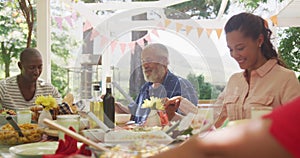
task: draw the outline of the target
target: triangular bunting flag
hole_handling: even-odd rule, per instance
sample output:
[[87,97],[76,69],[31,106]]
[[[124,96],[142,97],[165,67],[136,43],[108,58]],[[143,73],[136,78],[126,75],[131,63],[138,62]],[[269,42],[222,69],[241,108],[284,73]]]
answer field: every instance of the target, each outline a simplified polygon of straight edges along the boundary
[[151,43],[151,39],[150,34],[147,34],[144,39],[150,43]]
[[213,29],[206,28],[206,30],[208,37],[210,37],[212,30]]
[[141,39],[137,40],[137,42],[140,46],[141,47],[143,48],[144,46],[144,41],[142,37]]
[[98,31],[97,31],[94,29],[93,28],[90,38],[91,41],[96,37],[99,35]]
[[135,46],[136,42],[134,40],[132,43],[131,41],[128,45],[130,49],[132,54],[134,53]]
[[165,20],[165,27],[168,27],[170,25],[171,21],[172,20],[166,19]]
[[115,48],[117,44],[117,41],[113,40],[115,41],[112,41],[110,47],[111,45],[111,50],[113,54]]
[[188,35],[192,29],[194,27],[187,25],[186,28],[186,35]]
[[200,37],[203,31],[203,28],[197,28],[198,36],[199,37]]
[[100,36],[102,37],[100,42],[100,46],[104,47],[107,43],[108,42],[108,38],[104,36]]
[[121,53],[124,54],[126,47],[126,43],[120,43],[119,46],[120,44]]
[[159,22],[157,26],[160,30],[165,30],[165,28],[162,23],[163,22]]
[[73,12],[71,16],[74,21],[78,20],[77,19],[77,13],[75,12]]
[[159,37],[159,35],[156,29],[154,29],[150,32],[153,34],[158,37]]
[[62,20],[64,20],[60,17],[55,17],[55,21],[56,21],[59,28],[60,29],[62,30]]
[[91,26],[90,22],[86,21],[84,24],[83,28],[83,32],[86,32],[84,31],[88,30],[92,28],[92,24]]
[[72,28],[73,26],[72,21],[71,20],[72,16],[70,15],[71,16],[66,16],[65,19]]
[[219,39],[220,39],[221,33],[222,33],[222,29],[216,29],[216,32]]
[[178,33],[181,29],[183,26],[184,25],[180,23],[176,23],[176,32]]
[[275,16],[271,16],[270,19],[274,25],[274,26],[278,26],[278,22],[277,15],[273,15]]

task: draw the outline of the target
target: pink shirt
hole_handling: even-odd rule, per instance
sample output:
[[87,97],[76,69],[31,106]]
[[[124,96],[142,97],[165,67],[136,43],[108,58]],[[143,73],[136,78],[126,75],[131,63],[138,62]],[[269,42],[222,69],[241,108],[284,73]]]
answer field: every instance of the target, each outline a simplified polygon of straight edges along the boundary
[[256,70],[251,71],[250,83],[247,82],[243,72],[237,73],[231,76],[224,91],[220,94],[216,103],[223,104],[225,107],[222,115],[227,115],[229,120],[247,119],[251,117],[251,106],[269,106],[275,108],[280,106],[285,103],[292,100],[300,95],[300,84],[295,74],[292,70],[287,69],[277,64],[277,60],[273,59],[269,59],[266,63]]

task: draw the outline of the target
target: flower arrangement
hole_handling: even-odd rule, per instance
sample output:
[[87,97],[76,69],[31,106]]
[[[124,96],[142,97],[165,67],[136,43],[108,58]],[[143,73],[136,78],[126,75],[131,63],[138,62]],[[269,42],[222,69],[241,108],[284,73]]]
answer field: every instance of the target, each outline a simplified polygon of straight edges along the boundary
[[161,98],[153,97],[153,96],[149,98],[151,99],[145,99],[144,102],[141,107],[144,108],[150,108],[154,110],[165,110],[164,106],[162,102],[162,99]]
[[57,104],[56,99],[51,96],[51,95],[46,96],[40,95],[42,96],[38,96],[35,101],[35,104],[38,105],[42,105],[45,110],[49,110],[55,108],[57,108],[58,105]]

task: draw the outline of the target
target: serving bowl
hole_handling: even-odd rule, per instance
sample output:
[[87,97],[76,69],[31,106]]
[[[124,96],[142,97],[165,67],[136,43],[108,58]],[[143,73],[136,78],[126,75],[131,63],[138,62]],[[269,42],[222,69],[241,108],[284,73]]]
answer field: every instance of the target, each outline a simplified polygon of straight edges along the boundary
[[85,137],[95,142],[104,142],[104,137],[105,133],[104,130],[100,129],[85,129],[87,130],[83,130],[81,131],[84,136]]
[[129,121],[130,121],[131,114],[115,114],[115,122],[118,124],[124,124],[128,122]]
[[43,129],[37,126],[39,125],[35,124],[32,124],[26,123],[24,124],[19,124],[19,126],[24,136],[19,136],[18,132],[14,130],[14,129],[10,124],[6,124],[1,127],[0,130],[0,144],[3,145],[13,145],[29,143],[37,142],[41,140],[42,138],[43,133]]

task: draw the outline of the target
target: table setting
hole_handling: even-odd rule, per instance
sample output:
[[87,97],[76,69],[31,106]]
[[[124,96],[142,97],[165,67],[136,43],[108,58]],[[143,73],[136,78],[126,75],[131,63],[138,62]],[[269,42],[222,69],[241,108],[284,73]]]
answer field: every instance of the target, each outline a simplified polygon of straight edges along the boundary
[[[59,145],[68,143],[73,146],[72,152],[66,154],[74,154],[78,153],[80,148],[84,146],[84,150],[90,150],[92,157],[117,157],[121,155],[127,157],[147,157],[169,149],[181,143],[192,135],[213,130],[212,126],[215,123],[211,119],[211,111],[204,110],[199,108],[198,112],[194,114],[190,113],[178,121],[170,122],[164,116],[162,101],[157,98],[151,98],[145,102],[144,108],[152,108],[153,114],[149,116],[144,124],[132,124],[129,114],[115,114],[116,123],[115,129],[111,129],[104,124],[102,120],[98,119],[93,112],[89,111],[87,107],[82,108],[80,105],[66,113],[55,112],[50,115],[53,117],[43,118],[42,123],[40,117],[34,118],[31,123],[21,123],[16,122],[20,129],[16,131],[13,127],[7,130],[14,131],[14,136],[21,140],[7,145],[8,141],[1,137],[0,132],[0,140],[2,155],[3,158],[15,157],[19,158],[30,157],[45,157],[45,155],[65,154],[67,153],[60,152],[63,145]],[[30,133],[34,132],[36,139],[24,140],[24,138],[18,135],[18,131],[22,131],[27,139],[27,128],[31,129]],[[69,104],[74,105],[73,99],[64,99],[64,106]],[[95,128],[89,127],[91,120],[96,124]],[[1,126],[4,129],[12,124],[8,123]],[[37,112],[33,110],[31,114],[36,115]],[[70,107],[63,107],[67,112]],[[14,120],[14,116],[9,119]],[[68,98],[72,98],[69,94]]]

